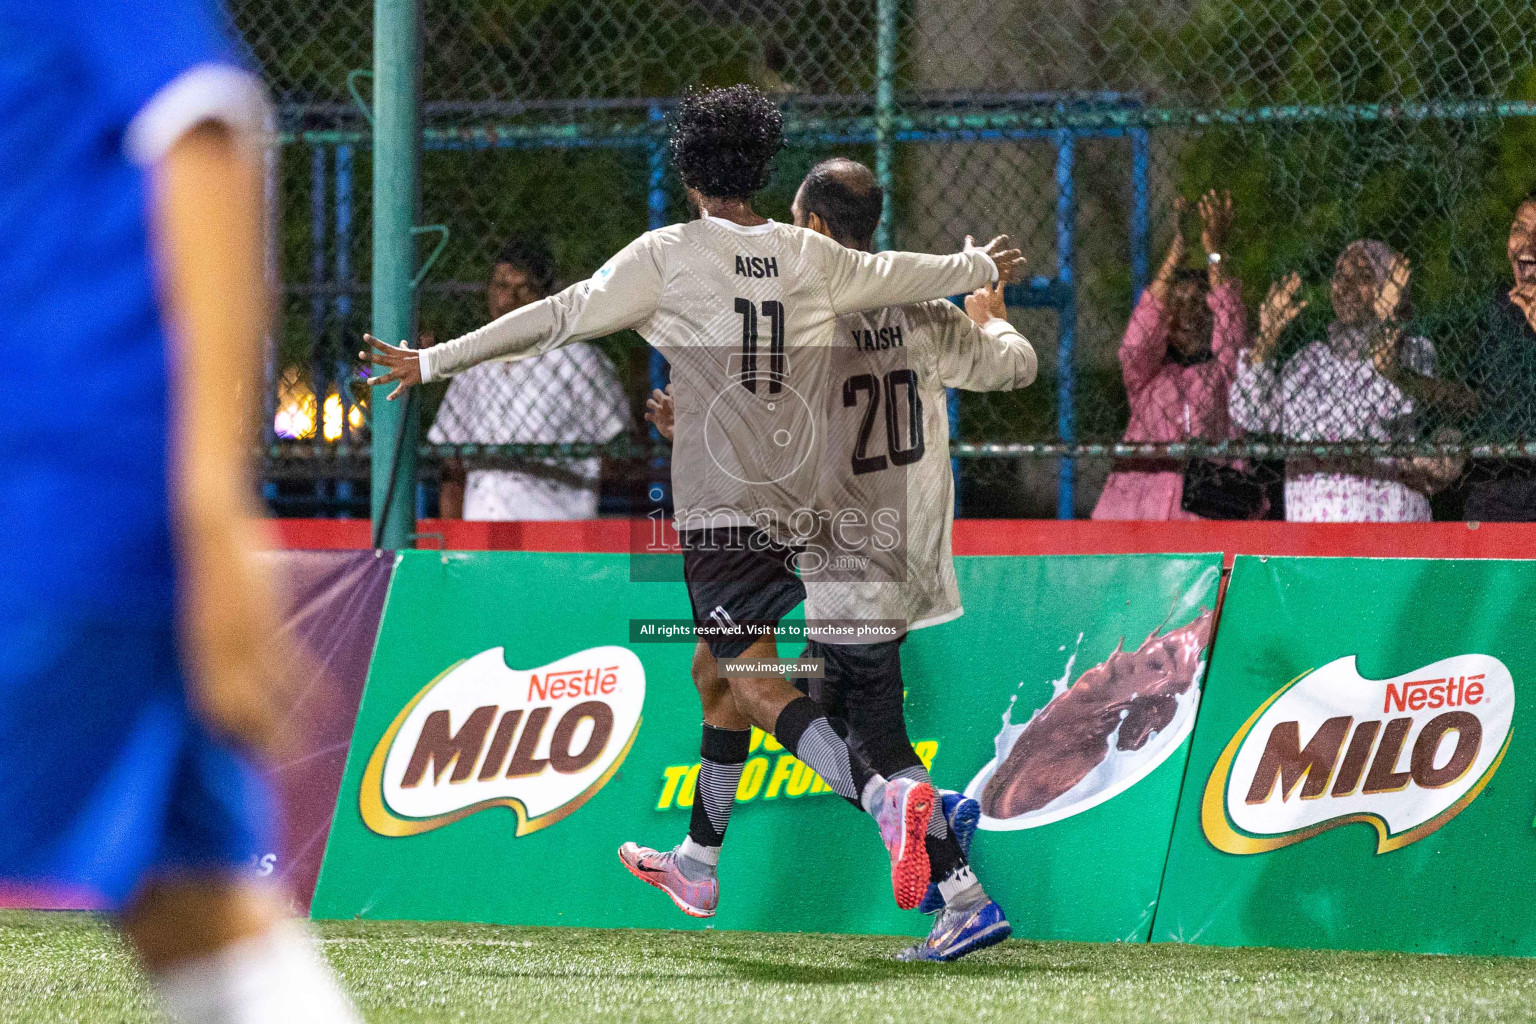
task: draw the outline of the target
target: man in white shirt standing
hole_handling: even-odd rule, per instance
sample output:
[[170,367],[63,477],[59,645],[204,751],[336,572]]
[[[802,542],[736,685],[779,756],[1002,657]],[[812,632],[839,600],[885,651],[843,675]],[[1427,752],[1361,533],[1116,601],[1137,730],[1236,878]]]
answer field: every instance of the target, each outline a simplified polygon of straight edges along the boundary
[[[595,344],[584,341],[520,362],[491,361],[475,366],[452,379],[427,437],[434,444],[604,443],[624,432],[631,422],[629,406],[611,359]],[[444,468],[441,496],[441,517],[491,521],[587,519],[597,514],[601,459],[595,457],[530,459],[516,468],[472,469],[466,473],[460,461],[449,459]],[[556,274],[553,257],[545,245],[513,237],[497,255],[485,295],[491,321],[552,294]]]

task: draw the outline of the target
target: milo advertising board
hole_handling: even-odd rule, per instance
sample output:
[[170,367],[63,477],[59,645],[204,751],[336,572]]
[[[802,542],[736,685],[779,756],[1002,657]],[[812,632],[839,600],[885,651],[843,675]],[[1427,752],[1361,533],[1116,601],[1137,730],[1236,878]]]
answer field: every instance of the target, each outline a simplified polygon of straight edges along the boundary
[[1536,893],[1536,761],[1530,746],[1536,700],[1536,562],[1239,558],[1229,587],[1153,938],[1212,943],[1403,949],[1440,952],[1536,954],[1536,927],[1527,909]]
[[638,658],[624,647],[604,646],[579,652],[522,673],[508,668],[503,647],[493,648],[454,664],[433,680],[402,709],[370,754],[359,793],[359,810],[368,829],[382,836],[410,836],[441,827],[493,806],[503,806],[517,815],[516,835],[521,836],[551,825],[574,812],[609,781],[626,757],[638,731],[644,698],[644,672]]
[[[635,582],[625,555],[403,552],[392,582],[312,911],[315,916],[476,920],[506,923],[695,928],[663,895],[631,879],[615,857],[621,841],[669,848],[685,835],[697,783],[700,711],[689,673],[692,639],[638,643],[632,622],[687,619],[689,606],[681,582]],[[1019,936],[1145,940],[1151,922],[1200,694],[1219,581],[1218,555],[958,559],[965,616],[914,634],[903,650],[911,736],[939,785],[976,795],[985,812],[972,854],[987,888],[1007,907]],[[893,907],[885,854],[873,825],[770,737],[755,732],[721,862],[721,903],[714,927],[924,934],[929,920]]]

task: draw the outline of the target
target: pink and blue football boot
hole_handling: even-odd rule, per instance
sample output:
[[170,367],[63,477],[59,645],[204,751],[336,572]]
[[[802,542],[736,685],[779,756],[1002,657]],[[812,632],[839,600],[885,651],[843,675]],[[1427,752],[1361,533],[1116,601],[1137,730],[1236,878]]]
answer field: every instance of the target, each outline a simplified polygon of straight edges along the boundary
[[700,880],[689,879],[677,864],[677,854],[673,851],[662,852],[626,841],[618,850],[619,859],[633,876],[665,892],[678,908],[691,917],[704,918],[714,917],[718,905],[719,891],[718,878],[713,876]]
[[921,900],[931,871],[925,839],[930,817],[935,811],[935,791],[929,783],[898,778],[887,781],[882,804],[876,817],[882,839],[890,856],[892,886],[897,905],[904,910],[916,909]]

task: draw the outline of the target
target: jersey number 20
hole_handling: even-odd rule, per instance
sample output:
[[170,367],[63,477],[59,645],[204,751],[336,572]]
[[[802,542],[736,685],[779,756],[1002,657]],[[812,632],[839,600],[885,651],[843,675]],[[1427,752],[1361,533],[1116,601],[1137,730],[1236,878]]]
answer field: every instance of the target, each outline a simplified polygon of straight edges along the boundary
[[[852,472],[857,475],[885,470],[888,465],[905,466],[919,461],[924,455],[923,411],[915,372],[910,369],[897,369],[886,373],[883,380],[888,459],[886,455],[868,455],[868,448],[881,403],[881,380],[872,374],[859,374],[847,379],[843,387],[843,404],[845,408],[857,407],[861,392],[870,397],[859,428],[857,441],[852,458]],[[909,431],[909,444],[902,446],[899,408],[903,403],[906,408]],[[899,404],[897,394],[898,388],[905,388],[905,402]]]

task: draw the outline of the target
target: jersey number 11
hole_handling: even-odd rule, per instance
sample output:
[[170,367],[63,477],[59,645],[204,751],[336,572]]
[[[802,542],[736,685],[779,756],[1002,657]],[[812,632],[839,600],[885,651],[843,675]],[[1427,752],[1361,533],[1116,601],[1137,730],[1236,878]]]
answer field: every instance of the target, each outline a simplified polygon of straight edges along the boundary
[[[762,315],[769,320],[770,334],[767,394],[781,394],[785,375],[785,312],[782,303],[776,300],[766,300],[761,303]],[[735,301],[735,311],[742,316],[742,364],[741,384],[751,393],[758,394],[758,357],[759,335],[757,306],[749,299],[738,297]]]

